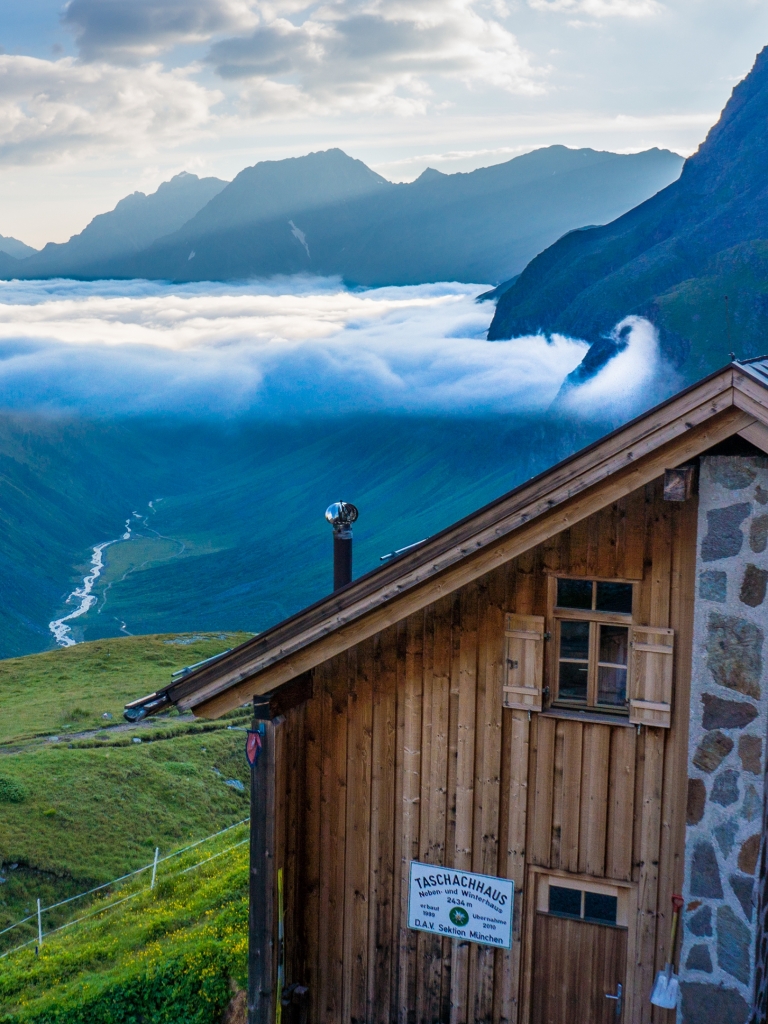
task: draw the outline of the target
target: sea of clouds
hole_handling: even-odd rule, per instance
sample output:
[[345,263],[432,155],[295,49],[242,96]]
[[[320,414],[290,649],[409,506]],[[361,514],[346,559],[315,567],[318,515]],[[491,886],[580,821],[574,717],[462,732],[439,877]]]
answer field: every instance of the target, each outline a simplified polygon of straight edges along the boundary
[[[580,363],[588,347],[582,340],[539,335],[500,342],[485,340],[494,305],[474,301],[485,286],[452,283],[350,291],[335,279],[295,278],[237,285],[200,284],[176,286],[149,282],[0,282],[0,389],[4,409],[80,413],[97,416],[168,413],[231,417],[247,414],[270,417],[371,412],[477,414],[542,412],[556,400],[565,377]],[[651,324],[633,317],[628,346],[591,381],[567,393],[568,410],[591,418],[626,418],[666,396],[659,392],[658,340]]]

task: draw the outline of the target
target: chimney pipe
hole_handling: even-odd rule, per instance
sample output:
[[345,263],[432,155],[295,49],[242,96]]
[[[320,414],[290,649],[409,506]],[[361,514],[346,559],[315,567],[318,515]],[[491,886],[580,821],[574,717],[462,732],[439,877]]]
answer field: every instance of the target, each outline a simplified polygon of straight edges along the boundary
[[340,501],[330,505],[325,513],[325,518],[333,527],[333,590],[336,591],[352,581],[352,524],[358,519],[358,509],[350,503]]

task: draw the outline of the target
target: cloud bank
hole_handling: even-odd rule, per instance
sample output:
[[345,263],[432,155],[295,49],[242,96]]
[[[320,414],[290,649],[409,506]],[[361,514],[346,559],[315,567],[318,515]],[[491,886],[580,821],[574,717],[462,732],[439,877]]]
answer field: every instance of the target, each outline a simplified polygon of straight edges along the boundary
[[215,42],[206,59],[224,80],[242,80],[242,94],[253,113],[314,111],[320,113],[385,109],[398,114],[423,113],[434,99],[434,79],[451,79],[467,88],[488,86],[508,92],[532,95],[542,92],[546,68],[537,67],[499,16],[509,13],[504,3],[481,4],[471,0],[423,0],[415,5],[396,0],[338,0],[333,4],[319,6],[294,0],[259,5],[260,21],[252,33]]
[[118,0],[70,0],[63,13],[62,23],[74,33],[81,57],[88,61],[103,59],[132,63],[155,56],[176,45],[207,41],[213,34],[248,29],[258,21],[252,4],[243,0]]
[[[0,282],[0,390],[6,410],[74,411],[95,416],[166,413],[223,417],[251,415],[273,418],[370,412],[475,414],[543,412],[552,404],[566,375],[582,360],[588,346],[583,341],[538,335],[497,343],[485,339],[493,307],[473,302],[480,286],[448,284],[350,291],[333,279],[293,279],[240,285],[165,286],[146,282]],[[605,420],[607,397],[614,396],[616,414],[622,419],[649,403],[648,388],[656,371],[655,333],[638,320],[626,350],[595,379],[568,396],[572,412]]]
[[104,63],[84,64],[67,57],[52,61],[24,56],[0,55],[0,162],[33,163],[80,154],[89,150],[103,152],[104,147],[125,146],[129,141],[140,151],[159,142],[170,143],[191,137],[210,122],[212,105],[221,99],[221,95],[194,82],[186,70],[164,70],[160,64],[152,63],[129,69]]

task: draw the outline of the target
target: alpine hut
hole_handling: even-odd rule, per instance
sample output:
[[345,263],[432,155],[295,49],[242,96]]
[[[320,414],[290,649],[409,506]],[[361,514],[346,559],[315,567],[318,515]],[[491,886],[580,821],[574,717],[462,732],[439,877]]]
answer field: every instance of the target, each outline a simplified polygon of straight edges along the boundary
[[[679,1019],[687,1024],[755,1024],[766,1021],[768,944],[764,805],[768,716],[768,603],[768,363],[768,358],[732,363],[463,520],[128,709],[135,718],[173,705],[209,719],[253,703],[249,1023],[267,1024],[293,1012],[314,1024],[471,1024],[641,1024],[674,1020],[674,1013],[650,1002],[657,975],[668,963],[680,982]],[[674,895],[682,896],[682,942],[671,948]]]

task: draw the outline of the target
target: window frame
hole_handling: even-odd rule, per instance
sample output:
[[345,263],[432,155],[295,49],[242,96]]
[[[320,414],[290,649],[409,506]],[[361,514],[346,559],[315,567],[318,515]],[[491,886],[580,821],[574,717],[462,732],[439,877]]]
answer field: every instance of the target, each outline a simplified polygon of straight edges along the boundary
[[[628,718],[630,711],[630,686],[632,627],[637,623],[640,581],[620,577],[586,576],[553,571],[548,577],[547,628],[552,643],[548,644],[548,663],[546,673],[547,709],[613,716],[622,720]],[[588,622],[590,626],[588,662],[587,697],[585,702],[563,699],[559,695],[560,636],[559,623],[564,621]],[[627,628],[626,698],[623,706],[597,703],[599,666],[609,664],[599,662],[600,625],[615,625]],[[596,583],[622,583],[632,586],[632,613],[602,612],[596,610],[561,608],[557,606],[557,579],[589,580],[593,585],[593,605],[596,600]]]

